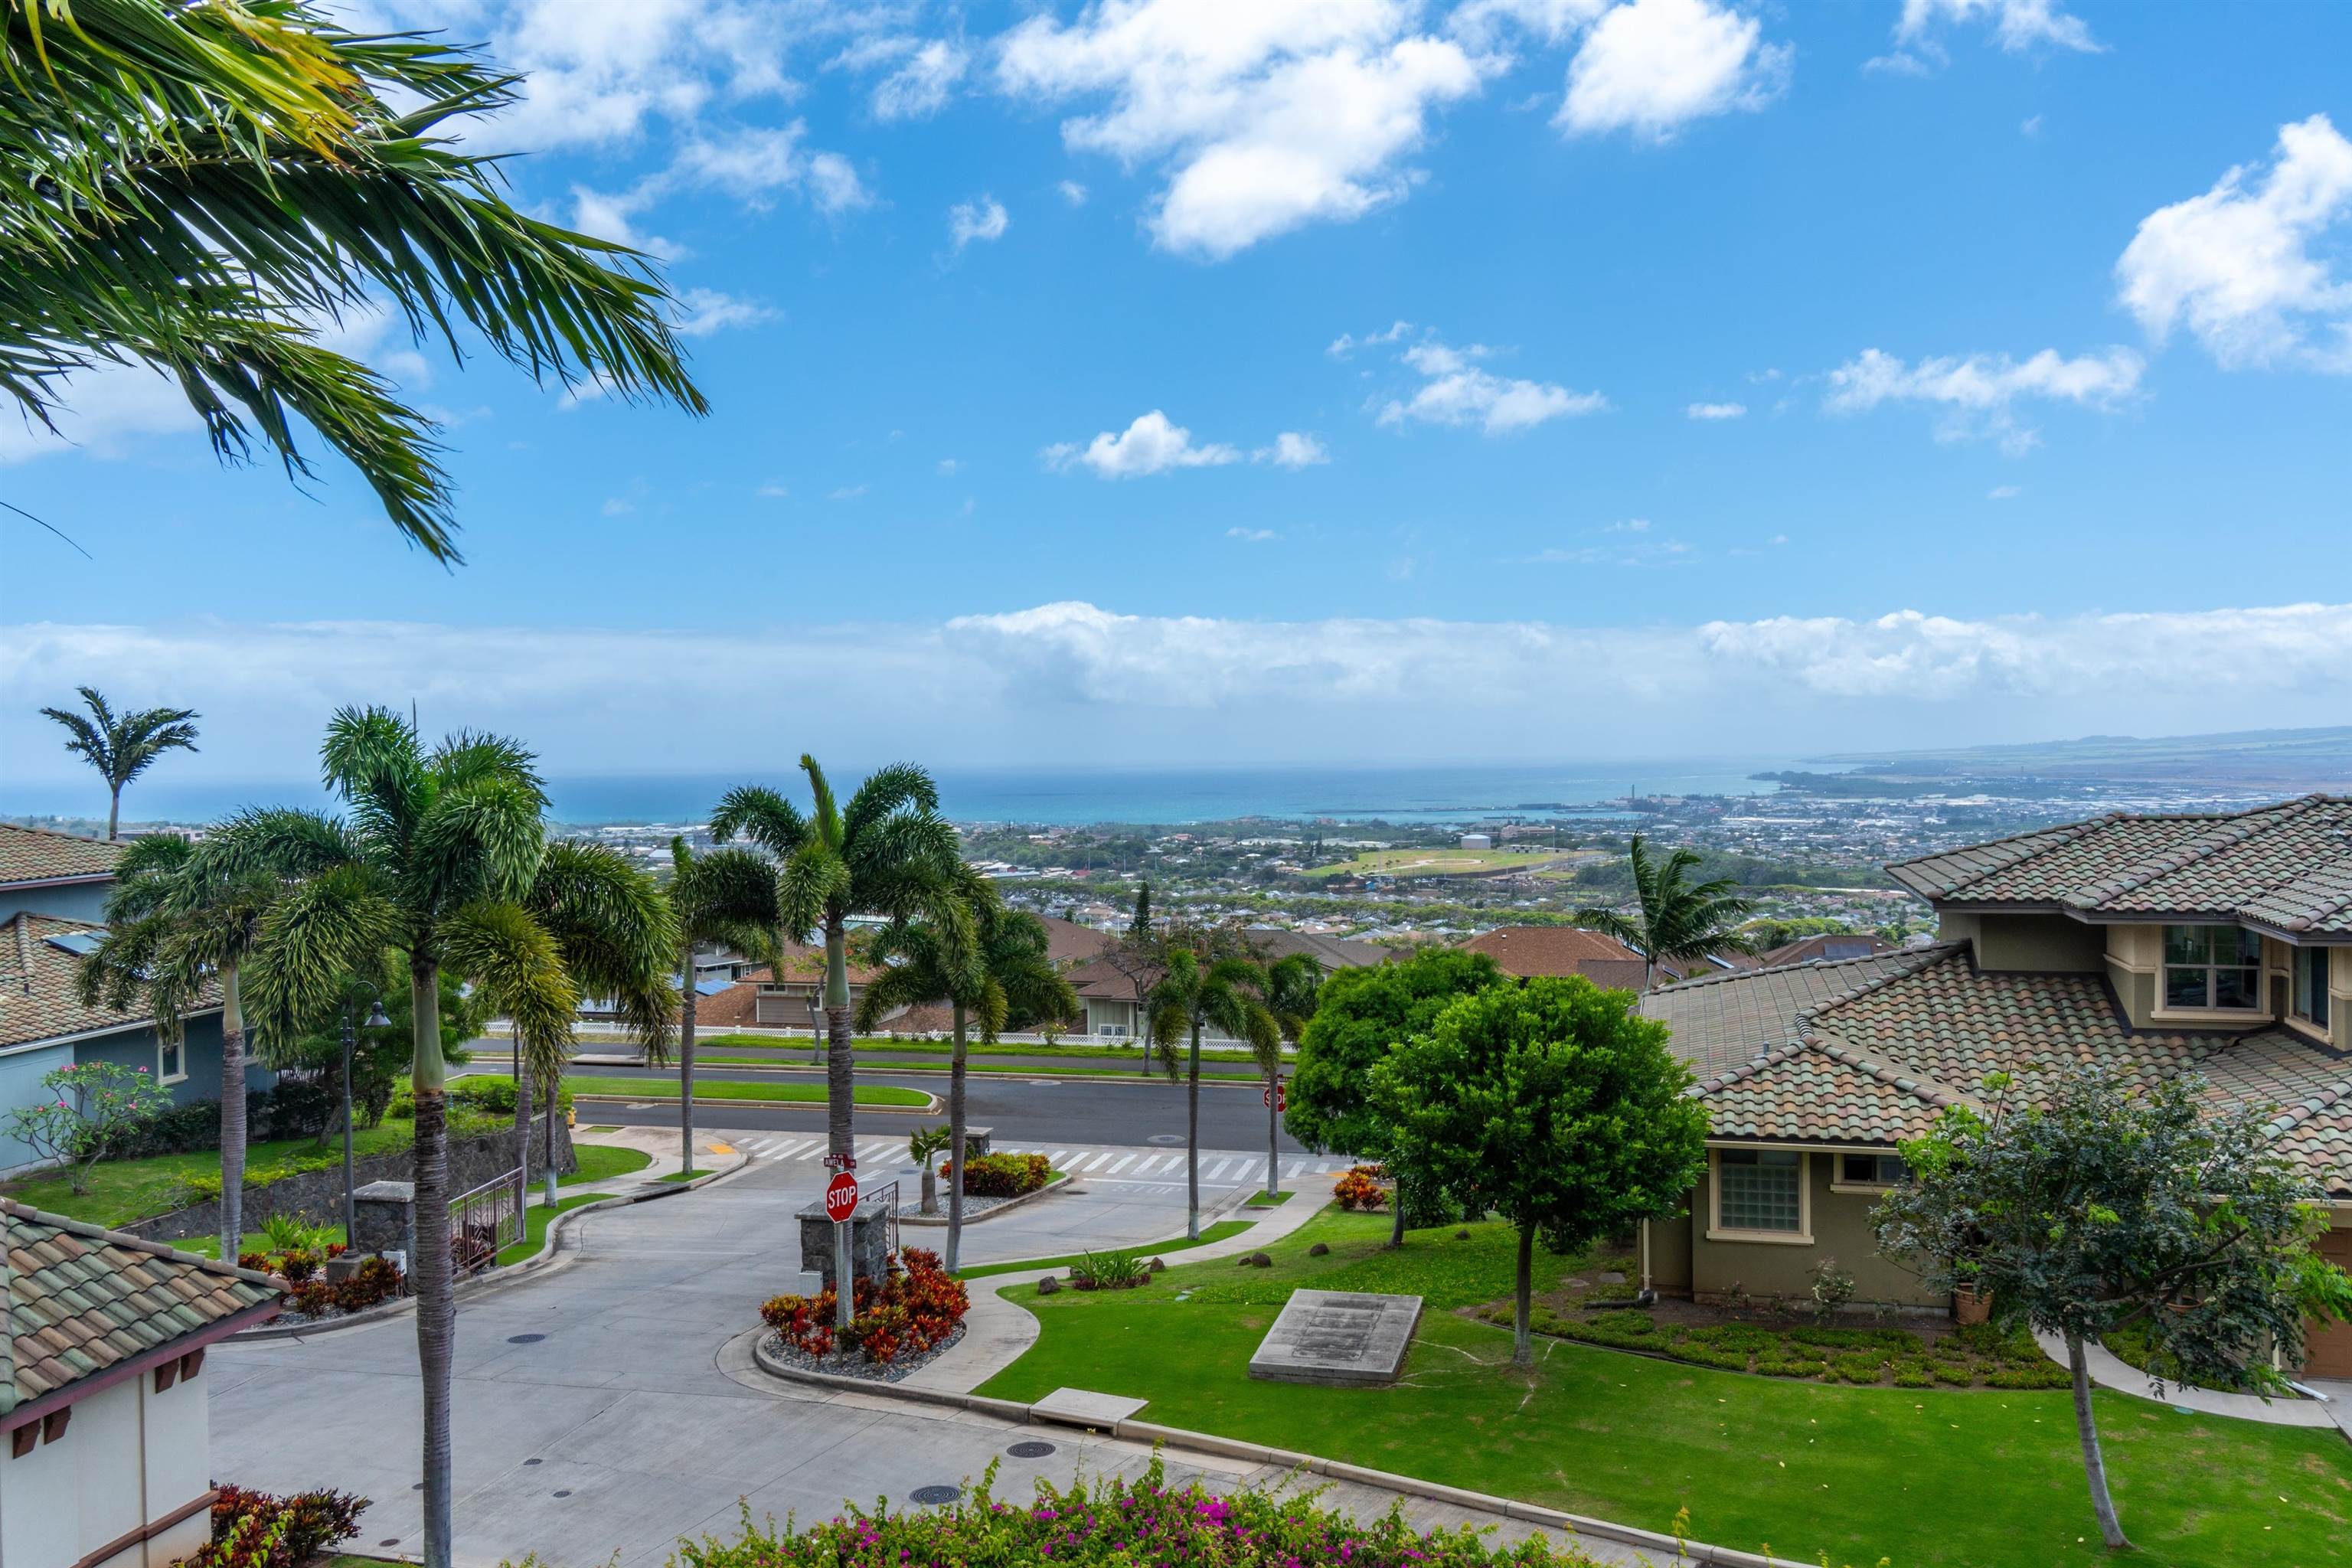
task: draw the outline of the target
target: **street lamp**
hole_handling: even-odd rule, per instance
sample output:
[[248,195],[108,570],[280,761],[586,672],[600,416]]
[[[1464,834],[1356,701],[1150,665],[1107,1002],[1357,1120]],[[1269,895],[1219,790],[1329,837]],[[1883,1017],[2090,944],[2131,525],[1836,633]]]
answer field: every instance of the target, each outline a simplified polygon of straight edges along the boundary
[[813,991],[807,1000],[813,1034],[812,1068],[819,1065],[824,1047],[825,1012],[821,1003],[819,992]]
[[[343,1197],[344,1238],[347,1248],[355,1242],[355,1213],[353,1193],[353,1127],[352,1081],[355,1040],[354,1015],[359,998],[355,993],[345,996],[341,1023]],[[362,984],[370,999],[370,1010],[363,1026],[372,1028],[389,1027],[391,1023],[381,1005],[381,994],[373,984]]]

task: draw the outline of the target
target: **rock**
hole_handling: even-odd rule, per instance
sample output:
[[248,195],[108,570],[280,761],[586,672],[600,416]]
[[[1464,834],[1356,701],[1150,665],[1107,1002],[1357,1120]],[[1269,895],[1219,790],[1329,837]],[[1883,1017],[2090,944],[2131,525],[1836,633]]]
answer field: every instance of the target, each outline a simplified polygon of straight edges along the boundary
[[1621,1271],[1612,1270],[1602,1270],[1597,1275],[1602,1284],[1620,1285],[1627,1283],[1627,1276]]
[[1055,1277],[1049,1275],[1040,1279],[1037,1286],[1037,1293],[1042,1296],[1056,1293],[1062,1289],[1060,1280]]
[[1458,1228],[1454,1235],[1454,1239],[1459,1240],[1471,1239],[1471,1233],[1467,1227]]
[[1318,1242],[1312,1245],[1308,1250],[1308,1257],[1322,1257],[1328,1255],[1329,1251],[1328,1244]]
[[1248,1261],[1253,1268],[1272,1268],[1273,1260],[1267,1253],[1260,1251],[1251,1254]]
[[1161,1258],[1154,1257],[1148,1265],[1149,1271],[1155,1274],[1165,1271],[1166,1266]]

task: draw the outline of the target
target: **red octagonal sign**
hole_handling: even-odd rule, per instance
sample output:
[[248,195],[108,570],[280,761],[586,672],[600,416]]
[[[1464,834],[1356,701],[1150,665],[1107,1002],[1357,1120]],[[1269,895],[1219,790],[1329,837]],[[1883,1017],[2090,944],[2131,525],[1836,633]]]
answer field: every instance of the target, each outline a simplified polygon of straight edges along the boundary
[[855,1212],[859,1199],[858,1186],[855,1176],[845,1172],[834,1176],[825,1189],[824,1205],[827,1216],[835,1223],[846,1222]]

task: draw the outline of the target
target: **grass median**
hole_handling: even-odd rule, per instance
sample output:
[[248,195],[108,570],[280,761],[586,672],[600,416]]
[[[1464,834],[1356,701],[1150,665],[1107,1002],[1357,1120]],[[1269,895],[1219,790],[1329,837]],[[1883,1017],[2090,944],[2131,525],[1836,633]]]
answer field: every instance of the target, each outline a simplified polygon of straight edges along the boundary
[[[826,1100],[826,1085],[811,1082],[746,1082],[724,1079],[697,1079],[696,1100],[730,1100],[820,1104]],[[604,1096],[645,1100],[677,1100],[680,1089],[674,1080],[583,1075],[572,1075],[564,1080],[575,1096]],[[888,1085],[858,1085],[855,1090],[855,1104],[872,1107],[923,1108],[931,1099],[919,1090]]]
[[[1207,1227],[1198,1240],[1189,1238],[1100,1250],[1128,1252],[1146,1258],[1202,1247],[1249,1230],[1254,1221],[1220,1221]],[[1013,1260],[959,1268],[958,1279],[971,1279],[1021,1271],[1066,1268],[1082,1260],[1087,1254],[1077,1253],[1041,1258]]]
[[[1140,1290],[1041,1297],[1018,1285],[1005,1293],[1039,1317],[1040,1341],[978,1393],[1031,1402],[1061,1386],[1098,1387],[1149,1399],[1144,1419],[1326,1456],[1668,1532],[1685,1509],[1689,1538],[1789,1558],[1921,1568],[2034,1568],[2108,1562],[2091,1516],[2069,1399],[2065,1393],[1850,1387],[1717,1371],[1561,1341],[1539,1339],[1534,1368],[1511,1366],[1509,1332],[1456,1311],[1505,1296],[1511,1286],[1513,1236],[1501,1225],[1412,1232],[1403,1250],[1384,1250],[1388,1216],[1327,1213],[1267,1248],[1274,1268],[1237,1269],[1230,1261],[1174,1268]],[[2339,1562],[2352,1532],[2352,1449],[2338,1434],[2181,1414],[2167,1405],[2105,1390],[2095,1395],[2115,1493],[2141,1562],[2173,1568],[2315,1568]],[[1388,1388],[1330,1388],[1250,1381],[1245,1366],[1290,1291],[1298,1287],[1422,1294],[1427,1308],[1402,1379]],[[1558,1281],[1570,1261],[1538,1254],[1538,1290]]]

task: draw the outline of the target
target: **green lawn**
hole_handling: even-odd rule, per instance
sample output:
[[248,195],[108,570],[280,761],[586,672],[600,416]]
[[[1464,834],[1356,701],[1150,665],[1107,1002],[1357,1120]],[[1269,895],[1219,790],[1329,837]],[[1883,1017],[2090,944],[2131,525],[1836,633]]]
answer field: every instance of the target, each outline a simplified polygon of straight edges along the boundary
[[559,1186],[600,1181],[628,1174],[645,1169],[652,1163],[652,1156],[645,1152],[622,1146],[577,1143],[573,1147],[579,1168],[575,1173],[559,1176]]
[[[1064,1384],[1150,1398],[1143,1418],[1312,1452],[1665,1531],[1686,1507],[1690,1538],[1801,1559],[1917,1568],[2037,1568],[2106,1562],[2090,1515],[2069,1400],[2063,1393],[1848,1387],[1723,1373],[1559,1341],[1540,1341],[1534,1370],[1510,1367],[1508,1331],[1454,1312],[1508,1289],[1512,1237],[1502,1226],[1412,1232],[1402,1252],[1382,1251],[1389,1217],[1330,1212],[1270,1247],[1274,1268],[1240,1270],[1228,1260],[1172,1269],[1150,1291],[1037,1297],[1024,1286],[1008,1291],[1041,1319],[1041,1341],[980,1393],[1032,1401]],[[2103,1391],[2097,1397],[2112,1482],[2139,1562],[2166,1568],[2314,1568],[2342,1563],[2352,1531],[2352,1449],[2339,1435],[2179,1414],[2153,1402]],[[1251,1382],[1245,1364],[1289,1290],[1299,1286],[1423,1294],[1428,1305],[1404,1379],[1388,1389],[1344,1389]],[[1567,1263],[1538,1253],[1538,1289],[1559,1279]],[[1305,1256],[1318,1239],[1333,1248],[1324,1258]]]
[[1288,1201],[1293,1194],[1289,1190],[1279,1191],[1270,1195],[1261,1190],[1253,1193],[1244,1205],[1251,1208],[1272,1208]]
[[[826,1098],[826,1086],[820,1082],[752,1082],[709,1080],[696,1083],[696,1100],[717,1100],[822,1103]],[[601,1095],[648,1100],[678,1098],[679,1090],[676,1081],[574,1075],[565,1080],[575,1095]],[[855,1103],[871,1106],[923,1107],[930,1099],[919,1090],[887,1085],[859,1085],[855,1091]]]
[[676,1184],[689,1181],[712,1173],[707,1170],[692,1169],[666,1174],[656,1179],[662,1182]]
[[525,1235],[522,1239],[500,1250],[496,1260],[499,1266],[509,1266],[535,1255],[542,1246],[548,1226],[557,1215],[585,1205],[606,1200],[614,1194],[576,1194],[560,1198],[553,1209],[544,1205],[538,1190],[534,1188],[531,1205],[527,1212]]
[[[109,1227],[118,1227],[180,1207],[181,1186],[190,1176],[219,1177],[220,1163],[217,1150],[100,1163],[89,1172],[88,1194],[75,1195],[66,1176],[52,1172],[0,1185],[0,1192],[24,1204]],[[252,1143],[247,1146],[247,1185],[256,1185],[295,1172],[295,1162],[304,1157],[315,1163],[340,1162],[340,1131],[324,1147],[310,1138]],[[355,1130],[354,1152],[362,1155],[405,1149],[413,1141],[411,1123],[386,1119],[378,1128]]]
[[1575,855],[1569,851],[1470,850],[1432,847],[1368,851],[1348,861],[1315,868],[1304,874],[1310,880],[1373,875],[1411,878],[1454,876],[1506,870],[1530,870]]
[[[1198,1240],[1182,1238],[1118,1249],[1147,1258],[1187,1250],[1249,1230],[1253,1222],[1228,1220],[1211,1225]],[[1066,1268],[1081,1260],[1085,1254],[1069,1254],[1048,1258],[1009,1261],[959,1268],[958,1278],[971,1279],[1025,1270]]]

